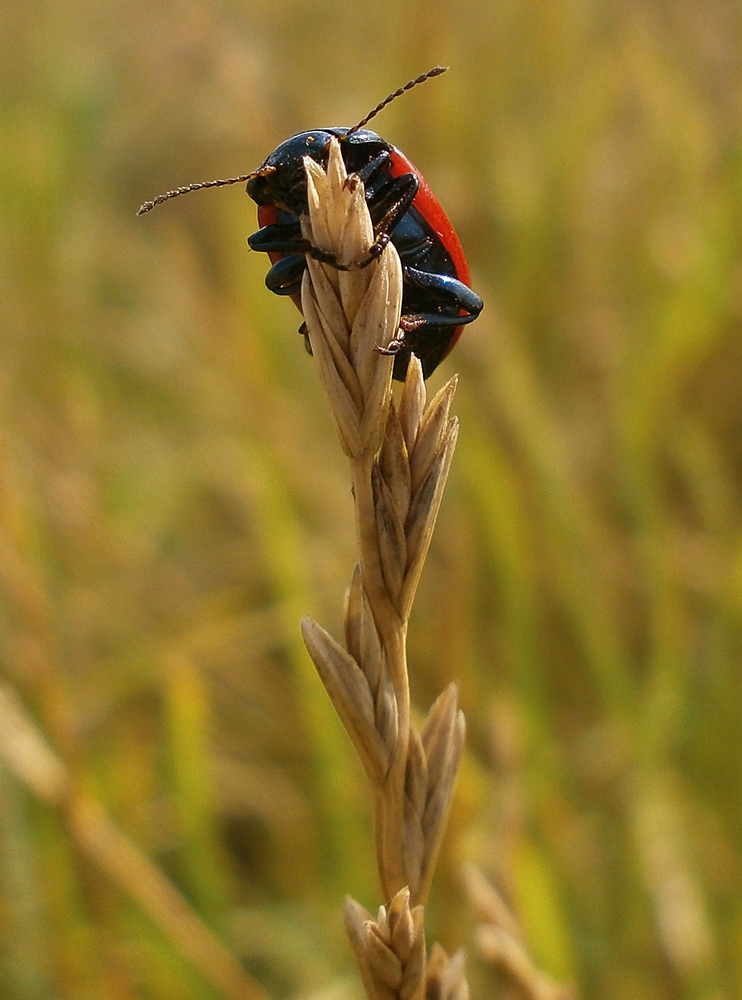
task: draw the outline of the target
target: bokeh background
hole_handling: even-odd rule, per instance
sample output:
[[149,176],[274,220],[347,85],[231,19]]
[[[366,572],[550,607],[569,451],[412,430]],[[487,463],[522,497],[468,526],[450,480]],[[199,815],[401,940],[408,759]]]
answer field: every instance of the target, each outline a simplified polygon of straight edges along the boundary
[[378,903],[364,784],[351,750],[300,644],[298,618],[307,612],[336,632],[354,554],[347,472],[293,306],[263,288],[267,260],[246,250],[256,211],[240,187],[188,196],[137,220],[140,202],[177,184],[249,171],[286,136],[309,127],[353,123],[396,86],[440,61],[453,69],[387,109],[377,128],[420,165],[457,226],[487,308],[431,382],[433,389],[458,370],[461,440],[410,630],[413,697],[422,712],[450,679],[458,679],[470,732],[428,924],[429,938],[469,952],[474,997],[513,995],[478,959],[460,865],[472,860],[494,878],[520,918],[534,959],[554,978],[575,981],[590,1000],[732,1000],[742,992],[742,10],[736,0],[498,0],[314,0],[8,0],[0,29],[0,658],[0,996],[5,1000],[209,1000],[243,993],[227,949],[272,998],[360,996],[338,912],[346,892],[374,910]]

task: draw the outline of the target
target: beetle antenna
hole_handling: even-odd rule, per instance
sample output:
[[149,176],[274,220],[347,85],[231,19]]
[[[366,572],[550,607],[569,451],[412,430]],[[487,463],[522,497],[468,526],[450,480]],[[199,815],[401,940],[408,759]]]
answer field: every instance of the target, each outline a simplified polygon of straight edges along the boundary
[[357,124],[347,132],[343,138],[346,138],[364,126],[375,117],[386,107],[392,102],[406,92],[412,89],[431,78],[441,75],[450,68],[447,66],[435,66],[434,68],[410,81],[389,95],[381,102]]
[[136,214],[140,216],[147,213],[157,206],[167,201],[187,193],[208,188],[225,186],[245,182],[257,176],[262,176],[269,172],[274,172],[272,168],[263,167],[248,174],[224,179],[217,179],[204,182],[197,182],[168,191],[142,204]]

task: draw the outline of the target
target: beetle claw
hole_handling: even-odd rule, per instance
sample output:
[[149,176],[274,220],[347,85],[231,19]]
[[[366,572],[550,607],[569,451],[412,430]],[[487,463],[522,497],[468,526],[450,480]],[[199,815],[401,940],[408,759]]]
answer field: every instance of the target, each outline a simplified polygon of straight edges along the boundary
[[374,352],[380,355],[387,356],[395,356],[407,347],[404,338],[403,331],[399,331],[401,335],[389,342],[389,344],[384,347],[378,344],[374,345]]

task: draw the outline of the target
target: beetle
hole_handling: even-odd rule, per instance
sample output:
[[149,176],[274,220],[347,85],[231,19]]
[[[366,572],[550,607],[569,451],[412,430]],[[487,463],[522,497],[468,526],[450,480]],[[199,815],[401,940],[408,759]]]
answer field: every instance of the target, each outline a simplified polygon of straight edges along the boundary
[[[352,128],[332,127],[298,133],[281,143],[254,172],[239,177],[200,182],[169,191],[142,205],[137,214],[143,214],[162,202],[194,190],[245,182],[247,193],[258,205],[259,230],[247,239],[251,249],[267,253],[272,264],[265,279],[267,287],[276,294],[291,296],[299,308],[301,283],[308,255],[340,269],[370,264],[391,240],[400,256],[403,281],[402,315],[397,337],[381,352],[394,354],[393,378],[401,381],[405,377],[411,353],[419,358],[426,379],[454,347],[465,326],[477,318],[483,307],[482,299],[471,289],[468,264],[456,231],[421,173],[402,151],[365,126],[386,106],[411,88],[447,70],[439,65],[397,89]],[[374,241],[365,260],[342,266],[332,254],[312,245],[301,233],[300,216],[308,212],[305,155],[326,167],[331,139],[338,139],[348,174],[355,173],[364,183],[365,195],[374,228]],[[304,323],[300,329],[309,345]]]

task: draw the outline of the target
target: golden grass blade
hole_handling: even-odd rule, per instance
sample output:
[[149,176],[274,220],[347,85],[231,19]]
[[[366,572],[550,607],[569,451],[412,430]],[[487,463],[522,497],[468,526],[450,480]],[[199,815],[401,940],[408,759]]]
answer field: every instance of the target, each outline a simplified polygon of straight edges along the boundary
[[453,418],[448,424],[428,473],[413,497],[407,521],[408,563],[400,605],[400,613],[405,621],[409,616],[425,559],[427,555],[458,435],[458,422]]
[[379,459],[379,467],[383,478],[392,496],[396,516],[402,524],[406,523],[411,500],[411,473],[408,453],[399,416],[395,409],[391,409],[388,416],[386,431]]
[[418,425],[418,430],[414,440],[411,464],[411,490],[413,494],[418,491],[437,455],[449,425],[449,413],[458,382],[458,377],[453,377],[441,388],[425,411]]
[[218,940],[175,887],[162,873],[112,821],[98,802],[78,791],[65,764],[49,747],[12,688],[2,683],[0,687],[0,755],[13,773],[43,801],[59,810],[74,841],[109,879],[132,898],[180,951],[183,956],[225,997],[231,1000],[266,1000],[263,990],[246,972],[234,954]]
[[379,469],[376,465],[372,473],[372,481],[376,515],[376,525],[379,553],[383,577],[389,594],[395,608],[399,609],[399,599],[401,594],[407,560],[407,542],[404,524],[398,516],[394,499],[381,474]]
[[506,977],[527,1000],[578,1000],[578,989],[572,984],[560,984],[537,968],[524,943],[522,929],[502,897],[496,889],[474,865],[467,865],[464,871],[464,881],[474,909],[480,921],[477,931],[477,942],[482,955]]
[[413,357],[409,365],[399,409],[400,420],[409,456],[413,453],[417,439],[425,408],[426,394],[421,365],[418,359]]
[[469,994],[468,984],[466,979],[465,956],[462,950],[457,951],[450,959],[444,949],[436,942],[433,946],[428,963],[426,982],[426,997],[432,1000],[468,1000]]
[[428,766],[428,792],[422,822],[425,844],[424,856],[421,868],[421,882],[423,886],[430,886],[452,802],[454,786],[464,743],[466,727],[464,715],[458,708],[457,699],[458,694],[456,685],[452,683],[439,697],[430,710],[422,731],[422,742]]
[[372,695],[366,678],[354,659],[321,627],[305,618],[302,622],[302,632],[306,646],[339,715],[355,746],[370,780],[376,782],[382,780],[388,769],[388,750],[377,728],[375,710]]

